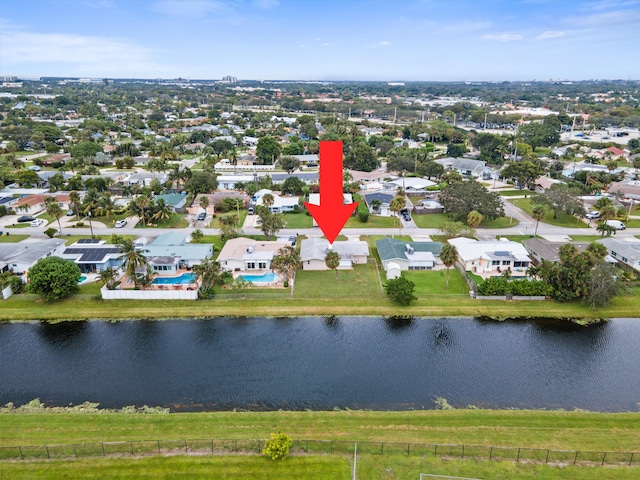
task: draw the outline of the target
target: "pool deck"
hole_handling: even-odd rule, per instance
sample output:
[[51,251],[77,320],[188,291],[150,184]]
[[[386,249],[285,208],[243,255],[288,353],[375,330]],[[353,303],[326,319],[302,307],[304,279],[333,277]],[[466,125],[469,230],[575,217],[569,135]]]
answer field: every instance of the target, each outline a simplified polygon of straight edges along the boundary
[[276,281],[266,282],[252,282],[252,286],[260,288],[282,288],[284,283],[282,278],[271,270],[252,270],[249,272],[246,271],[242,272],[233,272],[234,280],[243,275],[258,276],[273,273],[278,277]]
[[[146,290],[196,290],[199,286],[201,282],[197,282],[197,284],[151,284]],[[134,282],[129,282],[124,275],[120,278],[121,282],[119,289],[134,289],[135,285]],[[166,276],[157,276],[153,278],[166,278],[166,279],[179,277],[184,274],[189,273],[193,273],[193,270],[181,269],[176,272],[176,275]]]

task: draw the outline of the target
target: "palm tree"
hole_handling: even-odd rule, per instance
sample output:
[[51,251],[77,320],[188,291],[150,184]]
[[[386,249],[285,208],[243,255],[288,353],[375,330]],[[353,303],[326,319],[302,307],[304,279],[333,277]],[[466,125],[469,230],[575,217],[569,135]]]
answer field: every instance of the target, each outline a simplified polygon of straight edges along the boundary
[[156,220],[165,220],[170,218],[173,212],[171,205],[167,205],[164,199],[161,198],[157,200],[156,204],[158,211],[151,217]]
[[467,224],[474,229],[478,227],[482,222],[484,217],[481,213],[475,210],[472,210],[467,216]]
[[64,213],[62,209],[57,201],[54,197],[50,197],[45,200],[46,206],[46,213],[50,216],[56,219],[57,223],[58,223],[60,235],[62,232],[61,228],[60,219]]
[[449,270],[451,266],[455,265],[458,257],[458,253],[456,247],[450,244],[445,244],[442,248],[440,254],[440,258],[443,263],[447,268],[446,283],[446,290],[448,290],[449,278]]
[[114,290],[120,283],[120,281],[116,281],[115,276],[115,271],[112,267],[108,267],[100,272],[99,277],[103,284],[110,290]]
[[601,221],[606,222],[607,220],[611,220],[616,218],[617,214],[617,212],[616,208],[612,205],[604,205],[600,210],[600,219]]
[[146,217],[145,208],[149,205],[150,201],[149,197],[143,194],[140,194],[142,195],[137,196],[134,201],[136,206],[138,207],[140,211],[140,215],[143,221],[143,225],[146,226]]
[[329,250],[325,257],[325,263],[328,269],[335,270],[336,276],[335,281],[338,282],[338,267],[340,263],[340,257],[338,253],[332,250]]
[[125,268],[125,275],[137,285],[137,281],[136,270],[147,266],[148,262],[142,251],[136,249],[132,240],[130,239],[123,239],[122,244],[122,253],[119,258],[123,260]]
[[69,194],[69,200],[72,207],[75,210],[76,216],[79,220],[79,209],[81,201],[79,193],[75,190],[72,190]]
[[144,290],[150,287],[156,275],[152,270],[148,263],[146,266],[145,273],[136,275],[136,279],[135,283],[141,287]]
[[262,202],[265,207],[269,208],[273,205],[275,200],[273,195],[271,193],[267,193],[262,196]]
[[547,210],[544,206],[540,205],[537,205],[533,208],[532,213],[532,218],[536,220],[536,224],[534,234],[534,238],[537,234],[537,231],[539,223],[539,222],[545,218],[547,214]]
[[406,205],[406,198],[403,196],[397,196],[392,199],[389,207],[391,211],[395,213],[398,217],[399,229],[399,233],[401,236],[401,230],[402,224],[400,220],[399,213]]
[[92,188],[88,190],[83,202],[83,213],[88,216],[91,233],[92,238],[94,235],[91,218],[96,211],[99,205],[99,198],[97,190]]
[[111,196],[106,192],[99,198],[99,206],[101,214],[106,216],[108,218],[113,214],[116,207],[114,202]]
[[210,201],[208,197],[204,195],[201,195],[199,199],[199,204],[202,209],[206,211],[209,205],[210,205]]

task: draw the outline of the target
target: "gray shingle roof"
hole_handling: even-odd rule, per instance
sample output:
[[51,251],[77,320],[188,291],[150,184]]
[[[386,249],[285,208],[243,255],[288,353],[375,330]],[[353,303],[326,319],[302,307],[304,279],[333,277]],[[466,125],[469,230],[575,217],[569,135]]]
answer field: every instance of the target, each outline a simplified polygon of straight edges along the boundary
[[414,252],[431,252],[434,256],[438,256],[442,248],[443,243],[437,242],[407,242],[395,239],[387,238],[376,241],[379,256],[382,261],[401,259],[408,260],[406,253],[406,247],[407,245],[413,248]]

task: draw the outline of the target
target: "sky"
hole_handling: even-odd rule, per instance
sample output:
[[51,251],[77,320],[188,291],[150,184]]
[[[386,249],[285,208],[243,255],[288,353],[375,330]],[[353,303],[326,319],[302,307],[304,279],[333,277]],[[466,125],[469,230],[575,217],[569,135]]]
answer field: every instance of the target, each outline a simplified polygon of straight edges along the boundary
[[640,79],[640,0],[182,0],[0,0],[0,75],[78,77],[219,79],[226,75],[255,80],[472,81],[533,80]]

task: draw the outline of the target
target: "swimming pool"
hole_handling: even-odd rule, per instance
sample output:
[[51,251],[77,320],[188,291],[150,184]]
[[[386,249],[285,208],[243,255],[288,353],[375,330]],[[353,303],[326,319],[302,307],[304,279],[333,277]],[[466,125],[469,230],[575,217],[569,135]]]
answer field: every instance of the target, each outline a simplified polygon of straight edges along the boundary
[[152,284],[158,285],[177,284],[189,284],[196,281],[196,277],[195,273],[184,273],[177,277],[157,277],[153,280]]
[[88,279],[87,278],[87,277],[83,275],[83,277],[82,275],[78,281],[78,283],[82,283],[83,282]]
[[279,279],[278,275],[272,272],[270,272],[260,275],[249,275],[245,274],[239,276],[244,279],[253,283],[271,283],[276,281]]

